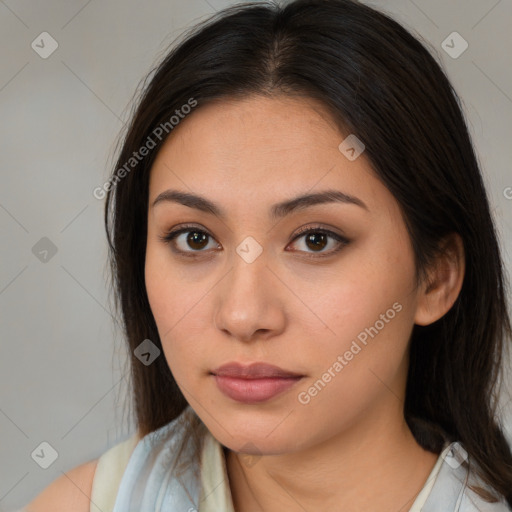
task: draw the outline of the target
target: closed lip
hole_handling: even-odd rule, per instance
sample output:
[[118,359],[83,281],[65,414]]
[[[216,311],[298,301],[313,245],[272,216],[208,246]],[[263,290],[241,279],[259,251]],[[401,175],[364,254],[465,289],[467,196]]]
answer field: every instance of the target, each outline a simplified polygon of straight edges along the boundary
[[211,372],[213,375],[244,379],[278,378],[297,378],[305,376],[295,372],[288,371],[274,365],[261,362],[257,362],[247,365],[235,362],[230,362],[219,367]]

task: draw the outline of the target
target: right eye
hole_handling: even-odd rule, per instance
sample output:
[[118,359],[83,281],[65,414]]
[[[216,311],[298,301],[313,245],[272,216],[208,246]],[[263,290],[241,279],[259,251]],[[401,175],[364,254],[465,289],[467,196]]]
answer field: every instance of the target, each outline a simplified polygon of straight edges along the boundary
[[[178,254],[188,257],[197,257],[198,255],[193,253],[208,252],[203,248],[208,247],[208,238],[214,239],[210,234],[205,231],[194,226],[183,226],[178,229],[169,231],[164,235],[159,237],[160,240],[171,245],[171,249]],[[187,250],[187,247],[194,249],[192,250]],[[182,234],[187,236],[182,237]]]

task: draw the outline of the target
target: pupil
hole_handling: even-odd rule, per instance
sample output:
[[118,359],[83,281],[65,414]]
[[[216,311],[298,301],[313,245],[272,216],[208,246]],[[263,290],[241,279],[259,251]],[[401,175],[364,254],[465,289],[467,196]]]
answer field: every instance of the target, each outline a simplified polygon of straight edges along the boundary
[[189,236],[188,237],[187,242],[192,243],[192,247],[194,244],[199,244],[199,247],[193,247],[191,248],[201,248],[205,245],[200,243],[206,240],[206,233],[191,232]]
[[[326,235],[321,233],[311,233],[313,234],[309,234],[306,238],[306,243],[311,242],[313,243],[313,247],[309,248],[316,249],[323,249],[325,246]],[[321,240],[320,243],[314,241],[316,237],[320,237]]]

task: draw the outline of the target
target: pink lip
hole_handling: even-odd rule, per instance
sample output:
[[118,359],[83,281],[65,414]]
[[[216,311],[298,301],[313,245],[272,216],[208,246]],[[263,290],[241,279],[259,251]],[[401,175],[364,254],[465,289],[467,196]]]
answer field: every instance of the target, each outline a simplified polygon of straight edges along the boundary
[[219,389],[227,396],[237,401],[247,403],[256,403],[265,401],[283,392],[288,389],[301,379],[304,376],[293,372],[287,371],[275,366],[264,363],[254,363],[248,366],[244,366],[238,363],[230,363],[220,367],[212,372],[215,377],[216,383]]
[[279,377],[283,378],[298,377],[303,377],[303,375],[282,369],[276,366],[270,364],[259,362],[253,363],[249,365],[243,365],[236,362],[232,362],[223,365],[211,372],[215,375],[249,379],[257,379],[271,377]]
[[244,378],[236,378],[216,375],[215,378],[218,388],[226,395],[236,401],[247,403],[256,403],[265,401],[281,393],[292,386],[303,377],[281,378],[283,377],[263,378],[250,379]]

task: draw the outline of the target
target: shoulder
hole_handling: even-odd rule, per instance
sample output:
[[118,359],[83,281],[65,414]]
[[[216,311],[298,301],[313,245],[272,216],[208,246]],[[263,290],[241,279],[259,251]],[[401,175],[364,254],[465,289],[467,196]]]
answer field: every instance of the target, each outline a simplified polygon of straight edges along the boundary
[[93,481],[98,459],[96,459],[76,467],[57,478],[32,501],[24,508],[28,512],[89,512],[90,508],[90,499]]

